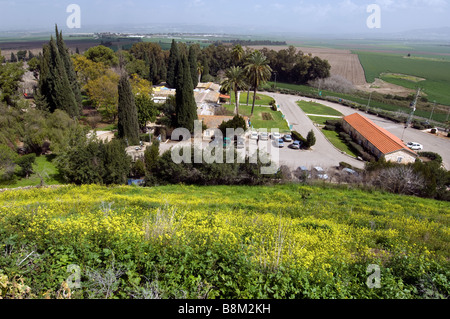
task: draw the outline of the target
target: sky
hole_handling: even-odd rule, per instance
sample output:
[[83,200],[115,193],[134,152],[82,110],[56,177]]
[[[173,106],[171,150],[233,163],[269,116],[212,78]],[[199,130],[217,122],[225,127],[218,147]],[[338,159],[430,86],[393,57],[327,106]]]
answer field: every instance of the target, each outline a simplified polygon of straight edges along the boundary
[[[418,29],[450,27],[450,0],[157,0],[0,0],[0,31],[23,30],[52,29],[56,22],[63,30],[70,15],[66,10],[69,4],[77,4],[80,8],[80,28],[72,31],[77,32],[88,31],[91,26],[134,25],[152,24],[177,25],[184,24],[205,26],[204,32],[208,32],[208,26],[213,26],[215,32],[220,31],[226,32],[232,30],[236,33],[264,33],[289,32],[298,34],[305,33],[349,34],[372,33],[392,33]],[[380,28],[368,28],[367,20],[371,14],[366,11],[369,4],[377,4],[380,9]]]

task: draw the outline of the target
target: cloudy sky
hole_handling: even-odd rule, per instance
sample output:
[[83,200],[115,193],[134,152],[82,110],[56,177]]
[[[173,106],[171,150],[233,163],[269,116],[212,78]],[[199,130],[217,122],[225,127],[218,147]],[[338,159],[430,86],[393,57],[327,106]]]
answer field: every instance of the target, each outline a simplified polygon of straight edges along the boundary
[[[227,27],[241,28],[246,31],[252,30],[256,31],[306,33],[337,33],[396,32],[416,29],[450,27],[450,0],[157,0],[37,0],[0,0],[0,31],[41,28],[51,28],[56,24],[64,26],[69,15],[66,11],[68,4],[78,4],[81,10],[81,29],[75,30],[80,32],[94,25],[103,26],[129,24],[188,24],[223,27],[225,32]],[[370,14],[366,11],[369,4],[378,4],[381,9],[381,30],[368,29],[366,22]]]

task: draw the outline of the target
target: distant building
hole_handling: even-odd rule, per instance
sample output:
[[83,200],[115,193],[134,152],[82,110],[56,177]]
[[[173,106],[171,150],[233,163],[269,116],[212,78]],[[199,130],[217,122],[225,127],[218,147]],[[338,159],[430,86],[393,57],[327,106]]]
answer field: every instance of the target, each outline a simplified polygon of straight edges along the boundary
[[378,159],[383,158],[384,157],[386,161],[399,163],[403,164],[412,163],[418,158],[418,154],[407,147],[401,139],[384,129],[378,126],[367,118],[357,113],[344,117],[343,122],[343,129],[359,144],[374,155]]

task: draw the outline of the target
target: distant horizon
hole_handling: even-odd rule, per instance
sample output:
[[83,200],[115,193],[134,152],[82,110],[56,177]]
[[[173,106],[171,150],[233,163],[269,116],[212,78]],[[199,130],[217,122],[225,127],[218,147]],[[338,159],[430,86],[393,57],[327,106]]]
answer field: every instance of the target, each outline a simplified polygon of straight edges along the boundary
[[[275,38],[280,39],[282,38],[291,40],[298,39],[311,39],[311,37],[317,37],[317,39],[357,39],[362,38],[370,40],[384,40],[401,39],[415,41],[432,41],[441,40],[444,42],[450,41],[450,26],[445,26],[432,28],[416,29],[407,30],[403,32],[382,32],[372,33],[368,32],[362,33],[343,33],[321,32],[303,32],[303,33],[292,31],[281,32],[271,31],[261,31],[257,32],[250,30],[246,31],[241,28],[237,31],[233,31],[233,28],[221,29],[220,27],[182,24],[166,24],[152,25],[134,24],[121,25],[117,24],[103,25],[87,25],[82,29],[70,29],[64,25],[58,25],[58,29],[68,35],[104,33],[141,34],[161,34],[180,33],[178,34],[219,35],[241,37],[248,37],[252,36],[267,39]],[[8,34],[13,38],[19,35],[32,37],[36,35],[45,36],[54,34],[55,23],[48,27],[36,27],[28,29],[20,29],[0,30],[0,37],[8,37]],[[425,34],[421,38],[421,33]]]
[[[450,29],[448,18],[450,14],[450,0],[318,0],[314,1],[298,0],[257,0],[238,1],[234,0],[220,0],[207,2],[203,0],[173,0],[169,3],[158,1],[130,0],[60,1],[55,2],[47,0],[0,0],[2,15],[0,22],[0,32],[31,32],[35,31],[50,32],[56,23],[62,31],[77,33],[99,32],[124,28],[148,28],[147,33],[170,32],[169,29],[191,33],[201,32],[218,34],[267,35],[285,34],[297,36],[306,35],[353,36],[364,35],[368,37],[374,37],[428,29]],[[80,28],[70,30],[67,26],[67,20],[71,13],[66,10],[70,4],[77,4],[80,9]],[[367,21],[373,13],[367,9],[370,4],[376,4],[380,10],[380,28],[370,28]],[[181,26],[188,26],[190,31],[184,30]],[[445,30],[446,37],[450,32]]]

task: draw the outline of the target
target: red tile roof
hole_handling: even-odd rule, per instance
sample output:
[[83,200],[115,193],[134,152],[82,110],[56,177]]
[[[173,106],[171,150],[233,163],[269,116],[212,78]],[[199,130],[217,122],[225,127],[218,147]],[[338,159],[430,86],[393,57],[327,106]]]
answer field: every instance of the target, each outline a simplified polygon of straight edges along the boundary
[[408,148],[401,140],[401,139],[384,129],[378,126],[367,118],[355,112],[354,114],[344,117],[344,121],[350,125],[366,139],[384,155],[392,153],[403,149],[411,153],[416,154],[416,153]]

